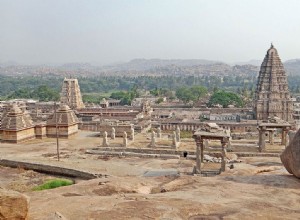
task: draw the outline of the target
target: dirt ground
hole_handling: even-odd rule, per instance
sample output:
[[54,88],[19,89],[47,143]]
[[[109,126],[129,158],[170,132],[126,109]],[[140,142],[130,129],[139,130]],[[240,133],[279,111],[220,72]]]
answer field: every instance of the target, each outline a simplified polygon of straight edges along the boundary
[[[58,212],[68,219],[300,219],[300,180],[288,174],[282,165],[279,158],[269,157],[238,158],[243,162],[234,164],[234,169],[228,169],[219,176],[211,177],[202,177],[183,174],[176,176],[164,176],[144,177],[144,173],[148,171],[175,170],[186,173],[192,170],[196,162],[185,158],[168,160],[137,158],[115,158],[99,159],[97,155],[84,154],[86,149],[98,146],[102,140],[91,132],[80,132],[77,136],[69,140],[60,140],[61,161],[57,161],[55,139],[35,140],[20,144],[8,144],[0,143],[0,158],[36,162],[95,172],[110,175],[102,178],[86,181],[78,181],[75,185],[49,190],[36,192],[31,190],[33,186],[53,177],[30,171],[0,167],[0,187],[12,189],[23,192],[30,197],[29,219],[53,219],[54,212]],[[192,148],[193,141],[186,141],[187,147]]]

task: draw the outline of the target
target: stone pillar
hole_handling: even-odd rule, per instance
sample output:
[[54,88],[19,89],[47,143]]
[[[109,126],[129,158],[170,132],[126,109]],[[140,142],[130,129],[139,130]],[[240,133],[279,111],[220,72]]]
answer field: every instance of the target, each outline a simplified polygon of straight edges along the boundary
[[180,142],[181,141],[180,136],[180,130],[178,126],[177,125],[176,132],[176,142]]
[[259,152],[264,152],[265,150],[265,127],[261,127],[263,128],[260,128],[259,133]]
[[108,147],[109,145],[107,138],[107,133],[106,130],[103,134],[103,141],[102,146],[104,147]]
[[228,140],[227,146],[228,150],[229,148],[231,152],[232,150],[231,140]]
[[116,128],[112,127],[111,135],[111,139],[114,140],[115,138],[115,129]]
[[282,131],[282,136],[281,145],[286,145],[286,135],[287,133],[285,128],[283,128]]
[[157,132],[157,138],[161,138],[161,129],[162,128],[158,127]]
[[209,143],[207,139],[206,139],[203,141],[204,145],[203,143],[204,149],[209,147]]
[[127,134],[124,130],[123,135],[123,147],[127,147],[128,143],[127,136]]
[[176,150],[177,144],[177,136],[175,131],[173,131],[172,138],[172,148],[173,146]]
[[131,128],[131,140],[134,141],[134,139],[135,133],[134,128]]
[[226,140],[222,140],[221,144],[222,146],[222,154],[221,159],[222,157],[221,166],[221,171],[223,172],[225,171],[226,161],[226,146],[227,142]]
[[155,133],[156,132],[152,131],[151,136],[151,141],[150,146],[152,147],[156,147],[156,140]]
[[274,143],[274,131],[272,130],[273,131],[269,131],[269,139],[270,145],[273,145]]
[[201,157],[202,153],[201,150],[202,152],[203,146],[203,141],[200,136],[199,139],[196,140],[196,162],[195,173],[197,174],[201,174],[201,165],[203,161],[203,158]]

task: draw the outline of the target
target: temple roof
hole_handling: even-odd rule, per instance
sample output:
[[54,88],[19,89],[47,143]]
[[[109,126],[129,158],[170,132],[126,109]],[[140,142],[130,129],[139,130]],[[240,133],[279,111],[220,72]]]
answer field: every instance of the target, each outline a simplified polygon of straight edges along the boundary
[[271,47],[268,49],[264,59],[261,65],[258,79],[257,88],[257,92],[264,92],[262,91],[273,93],[277,93],[281,92],[285,93],[289,93],[288,89],[288,85],[285,71],[277,50],[274,46],[275,45],[271,44]]
[[2,119],[1,130],[9,130],[16,131],[34,127],[34,125],[30,116],[30,115],[25,112],[24,112],[15,104],[13,104],[9,109]]
[[57,123],[59,126],[62,125],[71,125],[76,124],[79,122],[78,119],[73,110],[70,109],[68,105],[62,104],[59,108],[56,113],[56,117],[54,113],[47,121],[47,125],[56,125],[56,119],[57,117]]

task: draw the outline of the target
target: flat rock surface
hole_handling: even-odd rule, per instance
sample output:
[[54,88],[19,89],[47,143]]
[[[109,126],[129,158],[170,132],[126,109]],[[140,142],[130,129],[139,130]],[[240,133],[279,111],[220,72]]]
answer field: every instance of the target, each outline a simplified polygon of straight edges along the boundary
[[23,220],[27,218],[29,203],[28,205],[29,200],[27,197],[22,194],[15,191],[8,190],[4,189],[0,189],[0,219]]
[[[182,158],[169,160],[141,158],[105,158],[99,159],[97,155],[88,155],[84,153],[86,149],[96,147],[100,142],[100,138],[90,132],[80,132],[79,136],[69,140],[60,140],[61,154],[61,161],[57,161],[55,139],[35,140],[17,145],[0,143],[1,150],[0,155],[1,159],[11,159],[36,162],[89,171],[97,173],[107,174],[110,176],[87,181],[81,181],[77,180],[75,185],[37,192],[30,190],[32,188],[20,187],[30,199],[29,214],[29,219],[50,219],[54,216],[62,216],[66,219],[300,219],[300,180],[289,174],[283,166],[278,157],[252,157],[238,158],[242,163],[234,163],[234,169],[226,168],[226,172],[214,177],[203,177],[182,174],[178,176],[163,175],[148,177],[143,177],[144,173],[159,170],[171,170],[175,171],[192,170],[195,161]],[[1,188],[8,188],[13,186],[9,183],[16,181],[26,184],[35,184],[48,177],[26,171],[5,170],[5,175],[0,175]],[[32,175],[34,183],[30,182]],[[190,142],[190,149],[194,143]]]
[[300,181],[288,175],[278,174],[264,174],[237,176],[233,175],[213,177],[186,176],[176,177],[150,177],[146,178],[138,177],[112,177],[81,182],[75,185],[41,192],[31,192],[27,194],[31,198],[30,213],[30,219],[39,219],[57,211],[68,219],[188,219],[194,216],[214,216],[218,219],[224,218],[229,219],[299,219],[300,215],[299,205],[300,195],[299,189]]

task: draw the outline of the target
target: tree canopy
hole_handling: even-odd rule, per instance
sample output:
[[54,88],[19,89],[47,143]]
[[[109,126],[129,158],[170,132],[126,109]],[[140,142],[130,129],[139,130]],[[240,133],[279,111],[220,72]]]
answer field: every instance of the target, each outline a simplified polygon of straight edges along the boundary
[[243,107],[244,105],[244,104],[241,98],[236,94],[231,92],[221,91],[218,91],[214,92],[210,99],[208,104],[210,108],[216,105],[220,105],[225,108],[226,108],[230,105],[233,105],[237,107]]
[[139,97],[139,94],[137,90],[138,88],[137,86],[133,86],[128,92],[124,91],[113,92],[110,97],[111,98],[121,100],[121,104],[126,105],[131,105],[132,100],[135,98]]
[[59,99],[59,93],[53,89],[52,89],[46,85],[42,85],[34,89],[24,88],[17,90],[12,93],[8,96],[8,99],[20,98],[24,98],[28,99],[32,98],[33,99],[37,99],[40,101],[58,101]]
[[207,94],[207,88],[202,86],[194,86],[189,88],[185,87],[182,87],[176,90],[176,94],[177,98],[181,100],[185,103],[187,103],[191,101],[197,101],[205,95]]

